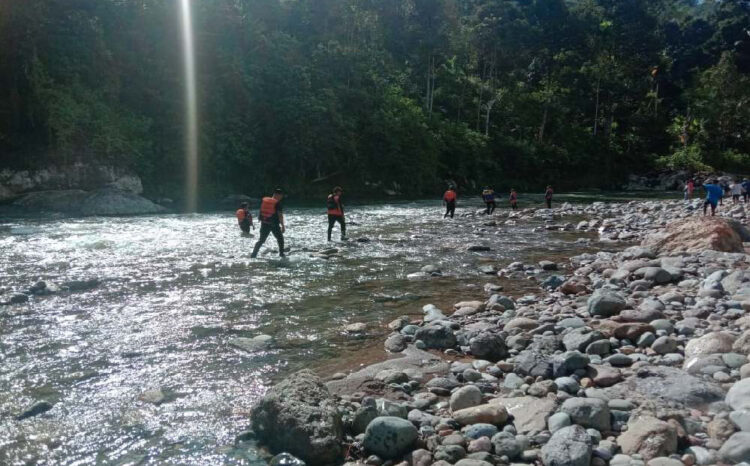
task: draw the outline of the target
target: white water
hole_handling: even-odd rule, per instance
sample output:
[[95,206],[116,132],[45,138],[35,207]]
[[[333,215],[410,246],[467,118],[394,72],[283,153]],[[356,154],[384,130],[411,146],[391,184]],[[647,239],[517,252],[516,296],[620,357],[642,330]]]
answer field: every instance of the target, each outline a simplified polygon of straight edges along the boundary
[[186,207],[189,212],[197,210],[198,186],[198,122],[195,59],[191,9],[190,0],[181,0],[185,85],[186,111]]

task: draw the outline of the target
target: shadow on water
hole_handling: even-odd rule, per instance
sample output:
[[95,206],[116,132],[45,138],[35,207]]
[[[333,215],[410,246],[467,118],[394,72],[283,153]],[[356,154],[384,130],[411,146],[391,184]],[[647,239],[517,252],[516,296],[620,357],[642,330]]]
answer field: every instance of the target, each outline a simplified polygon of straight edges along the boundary
[[[258,261],[248,259],[255,238],[241,237],[231,216],[222,214],[169,215],[149,217],[11,221],[0,227],[0,245],[6,264],[0,271],[1,292],[23,291],[40,279],[64,288],[48,296],[32,296],[28,304],[0,308],[0,463],[125,464],[154,461],[164,464],[243,464],[253,459],[253,448],[235,448],[235,437],[246,429],[251,406],[275,379],[305,366],[328,374],[386,358],[382,343],[387,323],[401,315],[420,317],[422,305],[432,303],[447,310],[457,301],[484,297],[484,283],[502,284],[513,297],[541,292],[534,280],[509,280],[479,273],[478,266],[490,263],[502,267],[513,261],[561,260],[584,249],[574,241],[582,235],[533,230],[541,221],[519,222],[515,225],[484,226],[485,218],[444,220],[434,203],[416,202],[397,205],[356,206],[349,215],[351,242],[325,242],[325,218],[318,209],[288,208],[289,260],[274,259],[272,237]],[[263,334],[274,337],[271,346],[249,352],[230,344],[236,337],[250,338]],[[47,414],[16,422],[13,417],[39,399],[55,404]],[[428,263],[440,267],[444,277],[415,280],[405,278]],[[334,246],[340,253],[327,260],[310,253]],[[468,253],[468,244],[490,245],[491,252]],[[344,327],[353,323],[366,324],[363,332],[347,332]],[[65,291],[65,283],[79,283],[76,291]]]

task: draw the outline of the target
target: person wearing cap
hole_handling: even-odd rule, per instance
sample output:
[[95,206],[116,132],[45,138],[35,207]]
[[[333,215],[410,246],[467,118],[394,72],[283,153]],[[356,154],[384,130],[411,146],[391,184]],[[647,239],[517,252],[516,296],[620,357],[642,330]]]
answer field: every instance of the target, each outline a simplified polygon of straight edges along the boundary
[[341,197],[343,193],[343,189],[338,186],[334,188],[332,193],[328,195],[327,202],[328,225],[327,234],[327,238],[330,243],[334,225],[338,222],[341,230],[341,240],[346,241],[346,225],[344,215],[344,209]]
[[704,216],[707,215],[707,210],[708,206],[711,206],[711,215],[714,217],[717,206],[723,195],[723,190],[721,186],[716,183],[716,180],[709,180],[709,182],[704,184],[703,187],[706,192],[706,199],[703,206],[703,210]]
[[279,248],[279,256],[285,257],[284,246],[284,239],[283,235],[285,231],[284,219],[281,202],[284,196],[283,191],[278,187],[271,197],[263,197],[261,204],[259,217],[261,224],[259,238],[255,245],[251,258],[257,257],[258,252],[270,234],[273,234],[277,241]]

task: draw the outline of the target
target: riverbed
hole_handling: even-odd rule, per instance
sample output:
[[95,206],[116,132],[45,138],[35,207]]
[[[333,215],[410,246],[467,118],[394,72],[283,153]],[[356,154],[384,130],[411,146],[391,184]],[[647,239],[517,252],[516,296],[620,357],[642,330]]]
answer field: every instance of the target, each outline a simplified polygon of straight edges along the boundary
[[[28,303],[0,308],[0,464],[246,464],[258,461],[252,440],[236,441],[247,430],[250,408],[274,380],[297,369],[309,366],[324,375],[387,358],[382,344],[388,322],[401,315],[421,316],[421,307],[429,302],[448,309],[458,300],[483,296],[485,283],[501,284],[512,297],[539,291],[538,282],[528,279],[503,279],[480,272],[480,265],[504,266],[513,261],[559,260],[587,249],[575,240],[587,234],[544,230],[545,219],[505,223],[505,217],[495,219],[499,226],[484,227],[487,218],[443,220],[441,210],[432,202],[355,206],[348,214],[350,241],[328,243],[325,239],[326,218],[317,208],[288,208],[286,244],[292,249],[285,260],[276,258],[274,238],[270,237],[258,260],[248,258],[255,238],[242,237],[231,213],[108,218],[10,220],[0,223],[0,288],[6,294],[25,290],[41,280],[62,288],[50,295],[32,295]],[[274,337],[268,348],[249,352],[229,344],[235,337],[252,337],[263,334]],[[49,401],[54,407],[43,415],[17,422],[14,417],[37,401]],[[411,279],[406,276],[430,264],[442,269],[443,277]],[[327,260],[314,253],[332,246],[339,252]],[[468,252],[470,243],[490,246],[489,252]],[[364,330],[346,331],[347,324],[364,323]],[[472,214],[478,205],[457,210],[457,215]],[[567,222],[549,216],[546,223]]]

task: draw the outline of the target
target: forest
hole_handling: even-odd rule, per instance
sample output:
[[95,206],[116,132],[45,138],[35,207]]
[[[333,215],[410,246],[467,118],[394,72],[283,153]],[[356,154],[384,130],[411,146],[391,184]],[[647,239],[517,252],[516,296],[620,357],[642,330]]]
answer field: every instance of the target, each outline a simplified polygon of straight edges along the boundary
[[[466,191],[485,184],[541,191],[549,183],[560,189],[608,188],[632,174],[661,169],[748,171],[750,164],[750,1],[737,0],[192,0],[198,84],[200,182],[203,193],[218,195],[239,192],[256,195],[278,185],[300,197],[315,196],[340,183],[352,194],[395,192],[409,197],[439,193],[451,179]],[[3,0],[0,4],[0,168],[24,169],[77,162],[113,164],[137,171],[150,195],[176,196],[184,183],[185,115],[183,60],[178,0]]]

